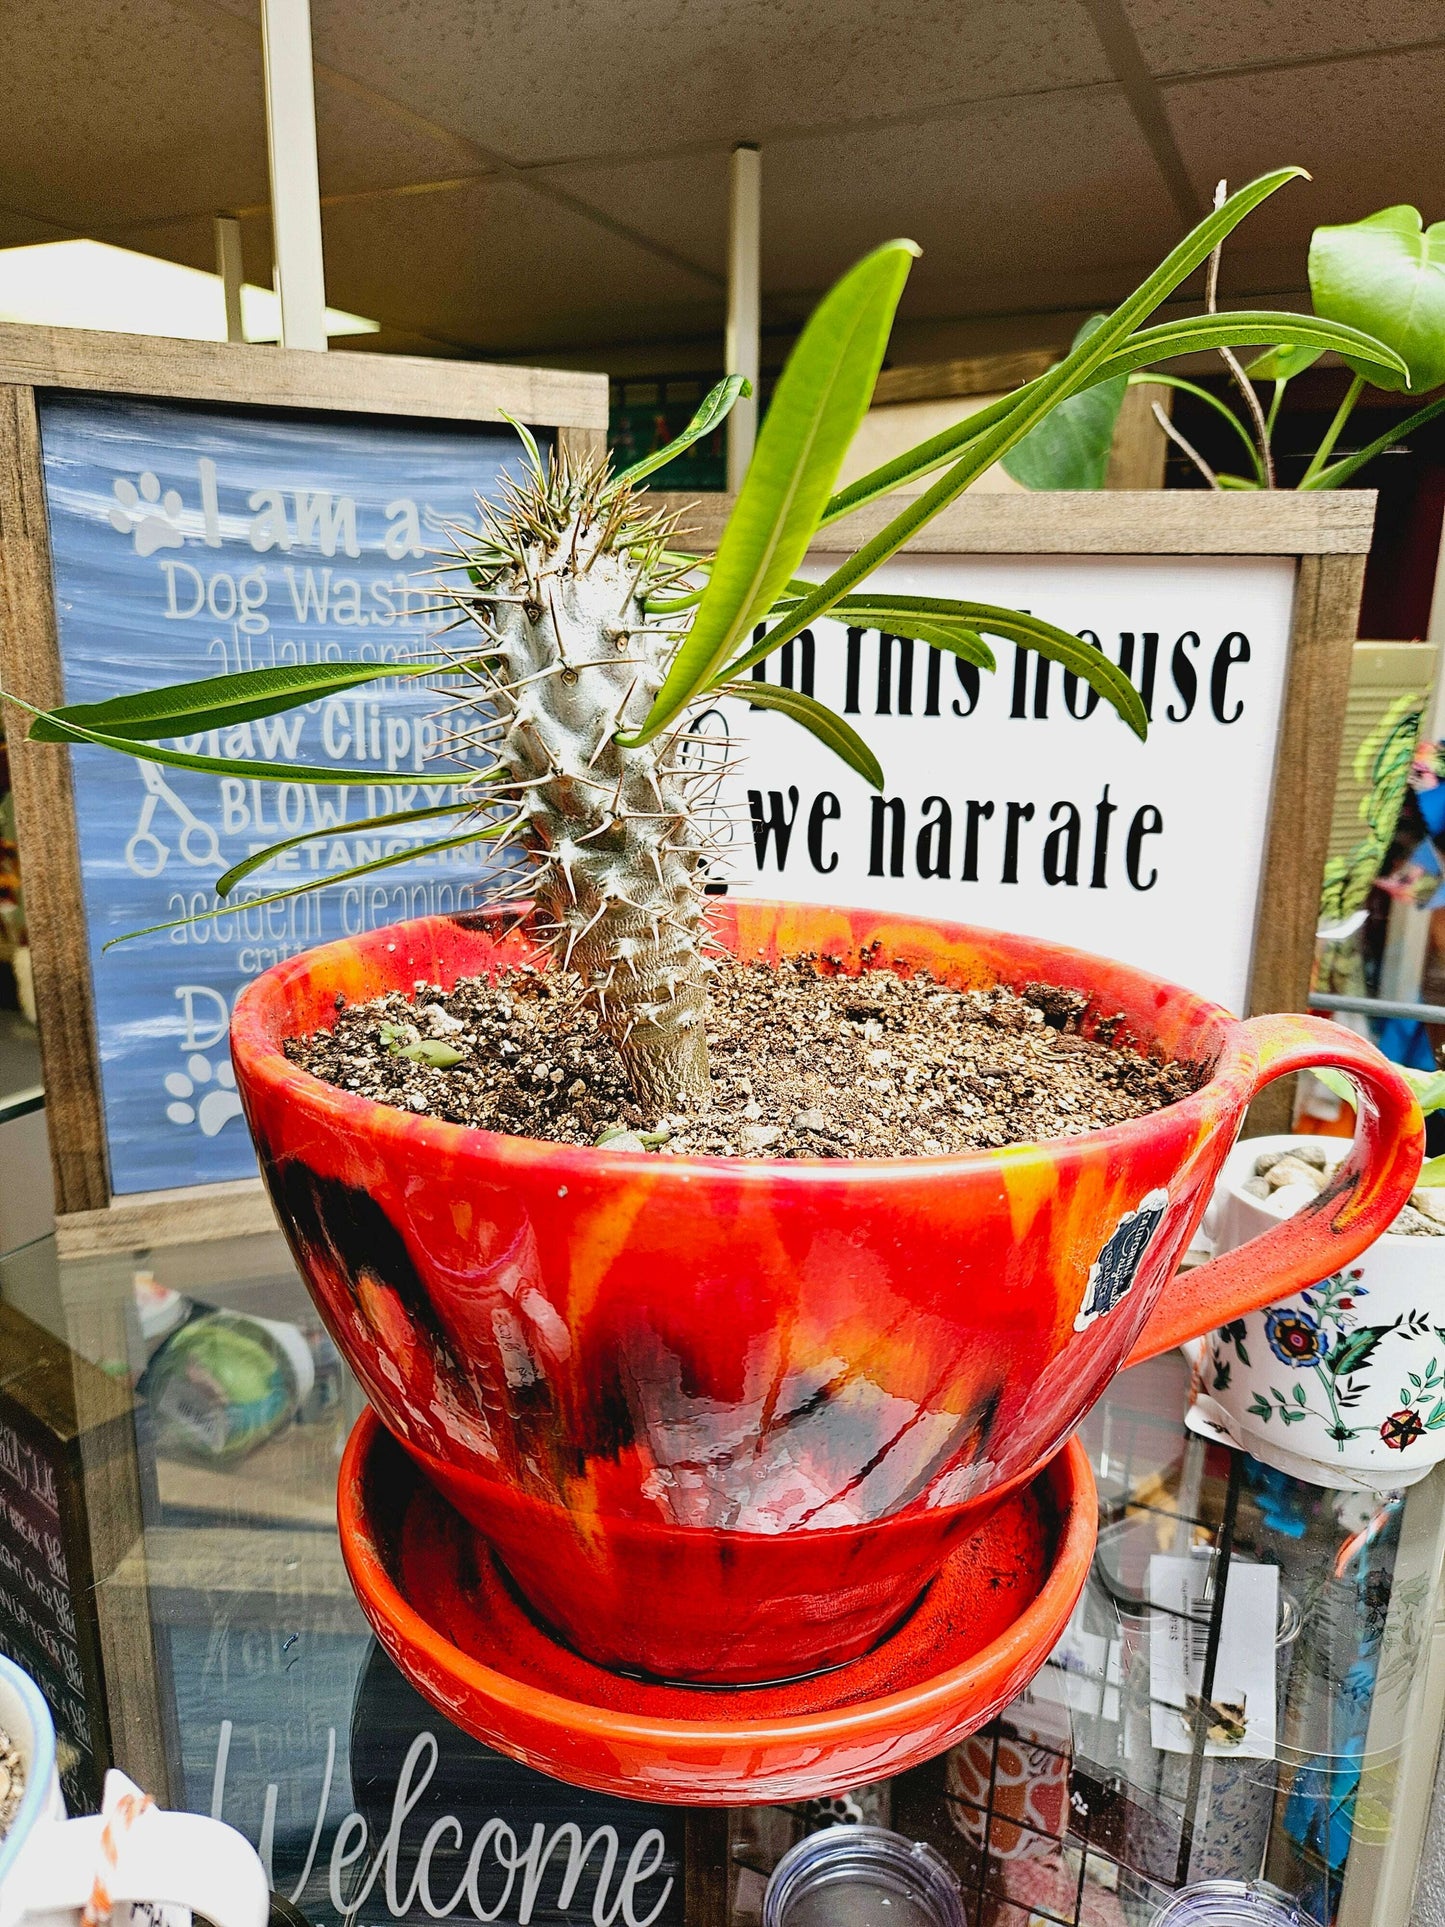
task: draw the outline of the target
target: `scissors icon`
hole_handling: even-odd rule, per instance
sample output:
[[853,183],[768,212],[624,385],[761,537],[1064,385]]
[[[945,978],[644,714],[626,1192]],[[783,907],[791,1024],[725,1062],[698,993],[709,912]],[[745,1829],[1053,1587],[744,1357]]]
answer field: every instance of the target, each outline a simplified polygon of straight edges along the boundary
[[219,838],[213,827],[199,819],[165,781],[156,765],[142,762],[140,769],[146,791],[136,829],[125,845],[125,861],[133,873],[145,877],[156,877],[164,869],[170,850],[151,829],[158,803],[164,802],[181,825],[178,842],[181,855],[188,864],[199,866],[219,864],[221,857]]

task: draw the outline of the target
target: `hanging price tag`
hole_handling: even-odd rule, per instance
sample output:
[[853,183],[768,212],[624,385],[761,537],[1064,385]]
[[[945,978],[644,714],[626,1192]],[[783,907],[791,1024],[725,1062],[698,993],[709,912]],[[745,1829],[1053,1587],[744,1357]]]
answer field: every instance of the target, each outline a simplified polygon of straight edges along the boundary
[[1210,1587],[1215,1561],[1155,1554],[1149,1566],[1151,1738],[1156,1749],[1185,1755],[1193,1750],[1198,1721],[1205,1722],[1205,1754],[1211,1757],[1273,1758],[1276,1742],[1275,1633],[1278,1622],[1279,1578],[1277,1567],[1234,1560],[1229,1564],[1214,1673],[1207,1701],[1202,1691],[1214,1599]]

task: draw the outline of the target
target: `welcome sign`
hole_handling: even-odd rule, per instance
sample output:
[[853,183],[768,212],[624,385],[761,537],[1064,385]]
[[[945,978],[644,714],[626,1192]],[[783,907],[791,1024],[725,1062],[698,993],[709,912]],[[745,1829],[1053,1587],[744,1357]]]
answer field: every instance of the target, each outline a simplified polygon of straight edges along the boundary
[[[747,754],[731,786],[731,851],[744,887],[789,900],[857,904],[1011,930],[1118,957],[1242,1011],[1246,1005],[1292,636],[1297,564],[1288,557],[921,556],[888,565],[871,580],[898,593],[976,598],[1029,610],[1084,637],[1131,676],[1151,721],[1143,743],[1080,678],[1010,644],[994,643],[999,669],[991,676],[942,651],[882,632],[821,622],[753,672],[812,693],[851,721],[882,762],[887,786],[881,796],[780,714],[729,701],[709,721]],[[818,559],[818,575],[842,558]]]
[[[726,1816],[625,1800],[568,1785],[490,1750],[438,1715],[403,1678],[367,1632],[307,1626],[305,1612],[259,1627],[243,1608],[236,1624],[214,1597],[183,1590],[169,1605],[166,1685],[172,1694],[181,1755],[171,1802],[234,1825],[257,1849],[271,1887],[319,1927],[425,1927],[433,1921],[525,1927],[722,1927],[713,1888],[726,1885]],[[340,1619],[361,1621],[348,1598]],[[707,1880],[696,1863],[705,1851]]]

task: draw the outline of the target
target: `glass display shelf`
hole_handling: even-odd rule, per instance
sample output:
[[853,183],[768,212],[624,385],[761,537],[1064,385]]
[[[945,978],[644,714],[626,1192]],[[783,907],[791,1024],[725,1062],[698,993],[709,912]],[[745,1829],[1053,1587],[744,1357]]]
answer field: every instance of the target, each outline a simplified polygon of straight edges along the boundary
[[[1407,1918],[1439,1736],[1438,1683],[1429,1659],[1441,1555],[1442,1479],[1377,1499],[1304,1485],[1192,1434],[1183,1423],[1189,1368],[1177,1353],[1118,1377],[1083,1429],[1100,1490],[1100,1550],[1066,1638],[1028,1694],[997,1722],[940,1760],[834,1801],[714,1812],[639,1805],[579,1792],[485,1750],[452,1728],[396,1674],[354,1605],[336,1537],[334,1495],[339,1457],[363,1399],[320,1324],[278,1233],[69,1259],[42,1237],[0,1261],[0,1646],[37,1672],[59,1715],[72,1808],[92,1802],[100,1770],[112,1758],[169,1804],[224,1816],[258,1846],[276,1888],[319,1927],[439,1919],[753,1927],[770,1869],[803,1832],[847,1818],[885,1823],[936,1848],[959,1874],[972,1927],[1142,1927],[1189,1880],[1264,1877],[1325,1927],[1384,1927]],[[55,1502],[55,1550],[11,1501],[16,1479]]]

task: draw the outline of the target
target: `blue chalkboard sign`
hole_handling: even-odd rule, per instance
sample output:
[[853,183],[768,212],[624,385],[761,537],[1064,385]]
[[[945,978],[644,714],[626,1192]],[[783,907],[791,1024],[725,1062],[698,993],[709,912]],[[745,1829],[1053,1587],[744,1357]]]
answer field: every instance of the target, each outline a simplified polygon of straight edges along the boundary
[[[509,427],[347,414],[240,409],[51,391],[38,398],[61,668],[66,701],[97,701],[160,683],[307,660],[410,660],[446,619],[428,608],[447,524],[476,522],[477,506],[519,462],[519,442]],[[437,746],[436,695],[414,684],[386,682],[178,746],[233,757],[374,768],[385,773],[374,786],[275,784],[146,764],[89,747],[73,749],[75,803],[111,1189],[117,1195],[243,1178],[256,1170],[228,1059],[225,1031],[236,994],[258,972],[303,948],[404,918],[471,908],[494,887],[496,864],[486,844],[462,847],[266,907],[253,899],[405,847],[402,839],[352,833],[353,822],[427,797],[428,758]],[[327,832],[249,877],[225,916],[152,935],[101,953],[108,939],[216,907],[213,885],[223,868],[280,838],[313,829]]]

